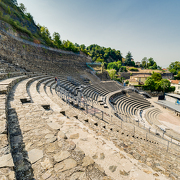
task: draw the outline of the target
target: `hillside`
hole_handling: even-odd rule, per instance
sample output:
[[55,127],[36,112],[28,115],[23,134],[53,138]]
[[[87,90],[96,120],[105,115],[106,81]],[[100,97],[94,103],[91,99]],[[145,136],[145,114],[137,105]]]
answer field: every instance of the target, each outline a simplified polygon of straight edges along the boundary
[[12,25],[14,32],[16,32],[21,38],[26,39],[32,41],[38,40],[42,42],[43,42],[43,40],[41,36],[39,27],[36,25],[30,13],[24,13],[19,6],[17,6],[16,2],[15,2],[11,0],[1,0],[0,3],[0,20],[2,20]]

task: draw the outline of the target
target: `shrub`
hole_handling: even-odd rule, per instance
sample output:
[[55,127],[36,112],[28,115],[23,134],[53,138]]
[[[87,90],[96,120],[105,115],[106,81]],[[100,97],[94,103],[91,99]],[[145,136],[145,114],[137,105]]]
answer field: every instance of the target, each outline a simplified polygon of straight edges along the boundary
[[7,9],[8,14],[11,14],[11,11],[9,5]]
[[121,72],[127,72],[126,66],[121,66]]
[[128,79],[125,83],[125,84],[129,84],[129,83]]
[[170,86],[168,90],[168,92],[174,92],[175,90],[175,86]]
[[129,68],[130,71],[138,71],[138,68]]
[[0,17],[4,16],[3,15],[2,11],[0,11]]

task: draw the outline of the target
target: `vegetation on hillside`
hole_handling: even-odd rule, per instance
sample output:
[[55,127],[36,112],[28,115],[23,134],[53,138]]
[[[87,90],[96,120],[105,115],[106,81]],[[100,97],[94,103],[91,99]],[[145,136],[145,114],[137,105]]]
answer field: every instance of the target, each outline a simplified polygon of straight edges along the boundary
[[144,57],[141,62],[141,66],[146,69],[161,69],[161,67],[157,65],[157,64],[151,56],[149,59],[146,57]]
[[[33,17],[30,13],[27,12],[25,5],[21,3],[18,6],[17,0],[0,0],[0,20],[4,21],[10,24],[14,29],[14,31],[17,31],[20,37],[36,43],[46,45],[50,47],[66,50],[72,51],[77,53],[82,52],[91,57],[93,62],[102,62],[105,69],[110,70],[114,68],[116,76],[120,72],[126,72],[127,70],[126,66],[130,66],[129,71],[138,71],[137,67],[133,59],[132,53],[129,51],[124,59],[120,50],[111,49],[109,46],[108,48],[94,44],[86,47],[83,43],[80,45],[76,43],[75,44],[68,40],[61,40],[60,34],[58,32],[54,32],[51,38],[50,32],[47,27],[38,24],[37,26],[35,23]],[[145,69],[162,69],[157,64],[153,58],[144,57],[141,62],[141,67]],[[170,64],[169,69],[174,75],[177,75],[177,78],[180,78],[180,62],[176,61],[176,62]]]

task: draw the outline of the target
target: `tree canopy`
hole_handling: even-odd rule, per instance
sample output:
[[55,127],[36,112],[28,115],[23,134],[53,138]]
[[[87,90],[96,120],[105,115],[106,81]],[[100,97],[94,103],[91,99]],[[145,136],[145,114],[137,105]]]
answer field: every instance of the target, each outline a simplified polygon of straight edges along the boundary
[[135,64],[133,60],[132,62],[133,57],[130,51],[129,51],[126,56],[126,65],[129,66],[135,66]]
[[[122,56],[120,51],[119,50],[111,49],[110,47],[108,48],[103,47],[96,44],[93,44],[91,45],[86,48],[87,52],[95,63],[95,61],[100,62],[105,62],[107,63],[115,61],[122,61]],[[84,49],[84,46],[81,45],[80,47],[82,46]]]
[[155,80],[153,81],[160,81],[162,78],[161,74],[159,73],[154,72],[151,77],[153,77],[151,78]]
[[169,68],[169,71],[175,75],[178,74],[179,70],[180,72],[180,62],[178,61],[174,61],[176,62],[173,62],[170,64],[168,70]]

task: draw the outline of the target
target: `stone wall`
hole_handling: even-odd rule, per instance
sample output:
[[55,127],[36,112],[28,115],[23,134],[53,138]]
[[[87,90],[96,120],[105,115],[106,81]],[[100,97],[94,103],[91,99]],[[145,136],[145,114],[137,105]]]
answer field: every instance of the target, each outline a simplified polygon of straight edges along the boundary
[[17,40],[18,39],[11,38],[13,37],[9,35],[4,32],[5,31],[0,30],[0,59],[6,60],[7,62],[24,69],[27,71],[38,72],[57,73],[61,72],[62,73],[67,73],[72,70],[73,71],[81,70],[86,67],[86,62],[88,62],[91,60],[87,57],[82,55],[74,54],[76,53],[69,54],[56,51],[50,50],[43,48],[30,45]]

